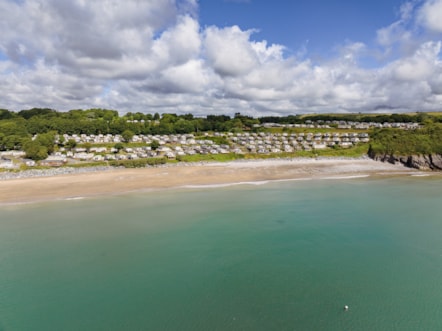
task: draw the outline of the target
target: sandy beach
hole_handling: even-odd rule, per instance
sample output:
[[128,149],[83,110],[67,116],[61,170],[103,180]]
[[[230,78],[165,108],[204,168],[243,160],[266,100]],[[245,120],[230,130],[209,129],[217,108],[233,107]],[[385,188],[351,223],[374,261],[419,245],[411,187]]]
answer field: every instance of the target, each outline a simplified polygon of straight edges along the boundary
[[0,181],[0,203],[4,204],[40,201],[119,194],[136,191],[214,185],[309,178],[338,178],[356,176],[395,175],[419,173],[419,171],[406,168],[401,165],[395,165],[374,161],[370,159],[274,159],[270,160],[237,161],[227,163],[181,164],[153,168],[131,169],[115,169],[111,170],[42,177],[10,179]]

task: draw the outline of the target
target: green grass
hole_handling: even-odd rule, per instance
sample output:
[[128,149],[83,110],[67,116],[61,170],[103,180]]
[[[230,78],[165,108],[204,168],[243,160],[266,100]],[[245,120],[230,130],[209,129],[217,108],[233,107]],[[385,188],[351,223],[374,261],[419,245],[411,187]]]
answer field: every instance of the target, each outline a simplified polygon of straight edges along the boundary
[[206,137],[202,137],[202,139],[207,140],[213,141],[216,144],[221,145],[223,144],[227,145],[231,145],[231,141],[229,141],[227,137],[223,136],[208,136]]
[[261,159],[284,158],[309,157],[313,158],[316,157],[349,157],[353,158],[367,155],[369,144],[359,144],[350,148],[329,148],[322,150],[302,151],[298,151],[289,153],[285,152],[279,153],[259,154],[255,153],[239,154],[229,153],[231,154],[199,155],[201,154],[181,156],[176,159],[180,162],[208,162],[212,161],[225,162],[241,159]]
[[371,139],[370,146],[370,155],[394,154],[395,155],[412,155],[435,154],[442,154],[442,124],[431,124],[433,125],[428,125],[421,129],[410,131],[394,129],[383,129],[375,131]]
[[167,159],[165,158],[142,158],[144,159],[126,160],[115,160],[109,161],[109,165],[119,167],[121,166],[127,168],[140,168],[148,166],[152,166],[159,165],[167,163]]
[[322,150],[317,150],[313,152],[318,156],[333,157],[360,157],[364,155],[367,155],[369,147],[368,143],[362,143],[355,146],[348,148],[329,148]]
[[[77,144],[76,148],[82,148],[91,147],[95,148],[96,147],[101,147],[112,148],[118,143],[81,143]],[[139,142],[135,143],[131,142],[132,143],[121,143],[124,147],[124,148],[128,147],[130,148],[141,147],[150,146],[150,144],[148,144],[145,142]]]
[[289,134],[289,135],[293,133],[296,134],[303,133],[305,134],[310,133],[314,134],[317,133],[323,133],[321,134],[327,133],[331,134],[336,133],[369,133],[373,130],[371,129],[348,129],[328,128],[267,128],[262,131],[262,132],[266,133],[281,134],[285,133]]
[[94,162],[87,162],[71,164],[67,164],[62,167],[80,168],[93,167],[105,166],[109,166],[108,162],[104,161],[98,161]]
[[209,161],[226,162],[244,158],[244,155],[240,154],[230,153],[226,154],[211,154],[203,155],[199,154],[191,155],[179,156],[177,157],[177,161],[182,162],[205,162]]

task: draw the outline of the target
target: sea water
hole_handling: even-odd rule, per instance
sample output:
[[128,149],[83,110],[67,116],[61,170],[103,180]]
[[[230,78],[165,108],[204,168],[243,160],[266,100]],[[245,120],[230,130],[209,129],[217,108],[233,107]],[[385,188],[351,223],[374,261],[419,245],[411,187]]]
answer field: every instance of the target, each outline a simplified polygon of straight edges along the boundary
[[442,179],[438,177],[400,177],[396,178],[366,178],[295,181],[216,188],[198,188],[139,193],[109,197],[0,207],[0,331],[99,330],[357,330],[442,330]]

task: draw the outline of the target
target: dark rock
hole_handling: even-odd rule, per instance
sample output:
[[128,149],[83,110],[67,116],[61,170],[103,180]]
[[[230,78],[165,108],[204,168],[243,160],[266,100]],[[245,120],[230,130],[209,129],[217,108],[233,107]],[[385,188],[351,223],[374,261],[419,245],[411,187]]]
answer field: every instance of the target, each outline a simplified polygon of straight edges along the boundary
[[370,153],[368,156],[377,161],[386,162],[393,164],[400,163],[407,167],[416,169],[421,170],[427,170],[442,171],[442,154],[419,155],[399,156],[391,154],[377,155]]
[[417,169],[422,170],[426,170],[430,169],[430,168],[429,164],[427,160],[424,156],[414,155],[413,155],[408,157],[408,161],[406,164],[408,167]]
[[432,154],[431,156],[430,154],[430,159],[433,166],[433,169],[442,170],[442,155],[438,154]]

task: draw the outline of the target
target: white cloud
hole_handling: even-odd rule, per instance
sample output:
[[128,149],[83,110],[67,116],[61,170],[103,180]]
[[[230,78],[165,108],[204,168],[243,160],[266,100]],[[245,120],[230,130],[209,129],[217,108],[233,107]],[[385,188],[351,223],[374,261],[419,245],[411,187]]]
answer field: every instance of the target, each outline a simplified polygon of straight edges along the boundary
[[17,110],[38,106],[51,107],[62,110],[77,108],[104,107],[125,111],[164,112],[206,114],[223,112],[230,114],[238,112],[260,116],[267,114],[289,114],[307,112],[377,111],[381,109],[393,109],[397,111],[441,109],[442,103],[442,77],[440,23],[442,0],[413,1],[402,4],[397,21],[377,31],[378,51],[383,52],[385,64],[375,67],[365,68],[360,64],[362,58],[374,53],[365,43],[357,42],[344,44],[335,57],[317,63],[304,48],[301,57],[285,56],[285,46],[251,39],[255,30],[242,30],[238,26],[201,28],[196,16],[197,0],[154,0],[144,1],[130,0],[123,2],[115,0],[86,1],[82,0],[2,0],[0,5],[0,89],[3,93],[0,107]]
[[210,64],[219,75],[226,76],[235,76],[242,75],[248,72],[258,64],[259,60],[256,52],[249,41],[250,36],[254,31],[243,31],[237,26],[229,27],[222,29],[213,26],[207,28],[205,34],[205,46],[207,58]]
[[162,34],[161,37],[154,41],[152,49],[156,62],[163,62],[164,65],[182,64],[189,60],[198,56],[200,52],[201,41],[199,34],[199,25],[195,20],[188,16],[179,17],[177,24]]
[[418,15],[418,19],[423,26],[430,30],[434,32],[441,33],[442,31],[442,0],[430,0],[425,2],[420,11]]
[[441,47],[441,43],[429,42],[424,44],[411,56],[397,61],[391,65],[394,78],[400,81],[406,81],[410,82],[415,81],[424,81],[430,79],[438,68],[438,62],[437,57],[440,52]]
[[181,65],[169,67],[163,71],[157,79],[145,81],[149,90],[156,90],[163,93],[177,93],[202,94],[206,93],[208,88],[216,81],[216,77],[204,67],[204,63],[200,60],[191,60]]
[[419,9],[420,0],[411,0],[402,4],[399,11],[399,19],[388,26],[379,29],[376,33],[376,39],[379,45],[382,47],[383,51],[382,57],[385,59],[391,59],[405,54],[407,56],[413,53],[419,46],[422,41],[419,36],[419,26],[416,21],[416,13]]

